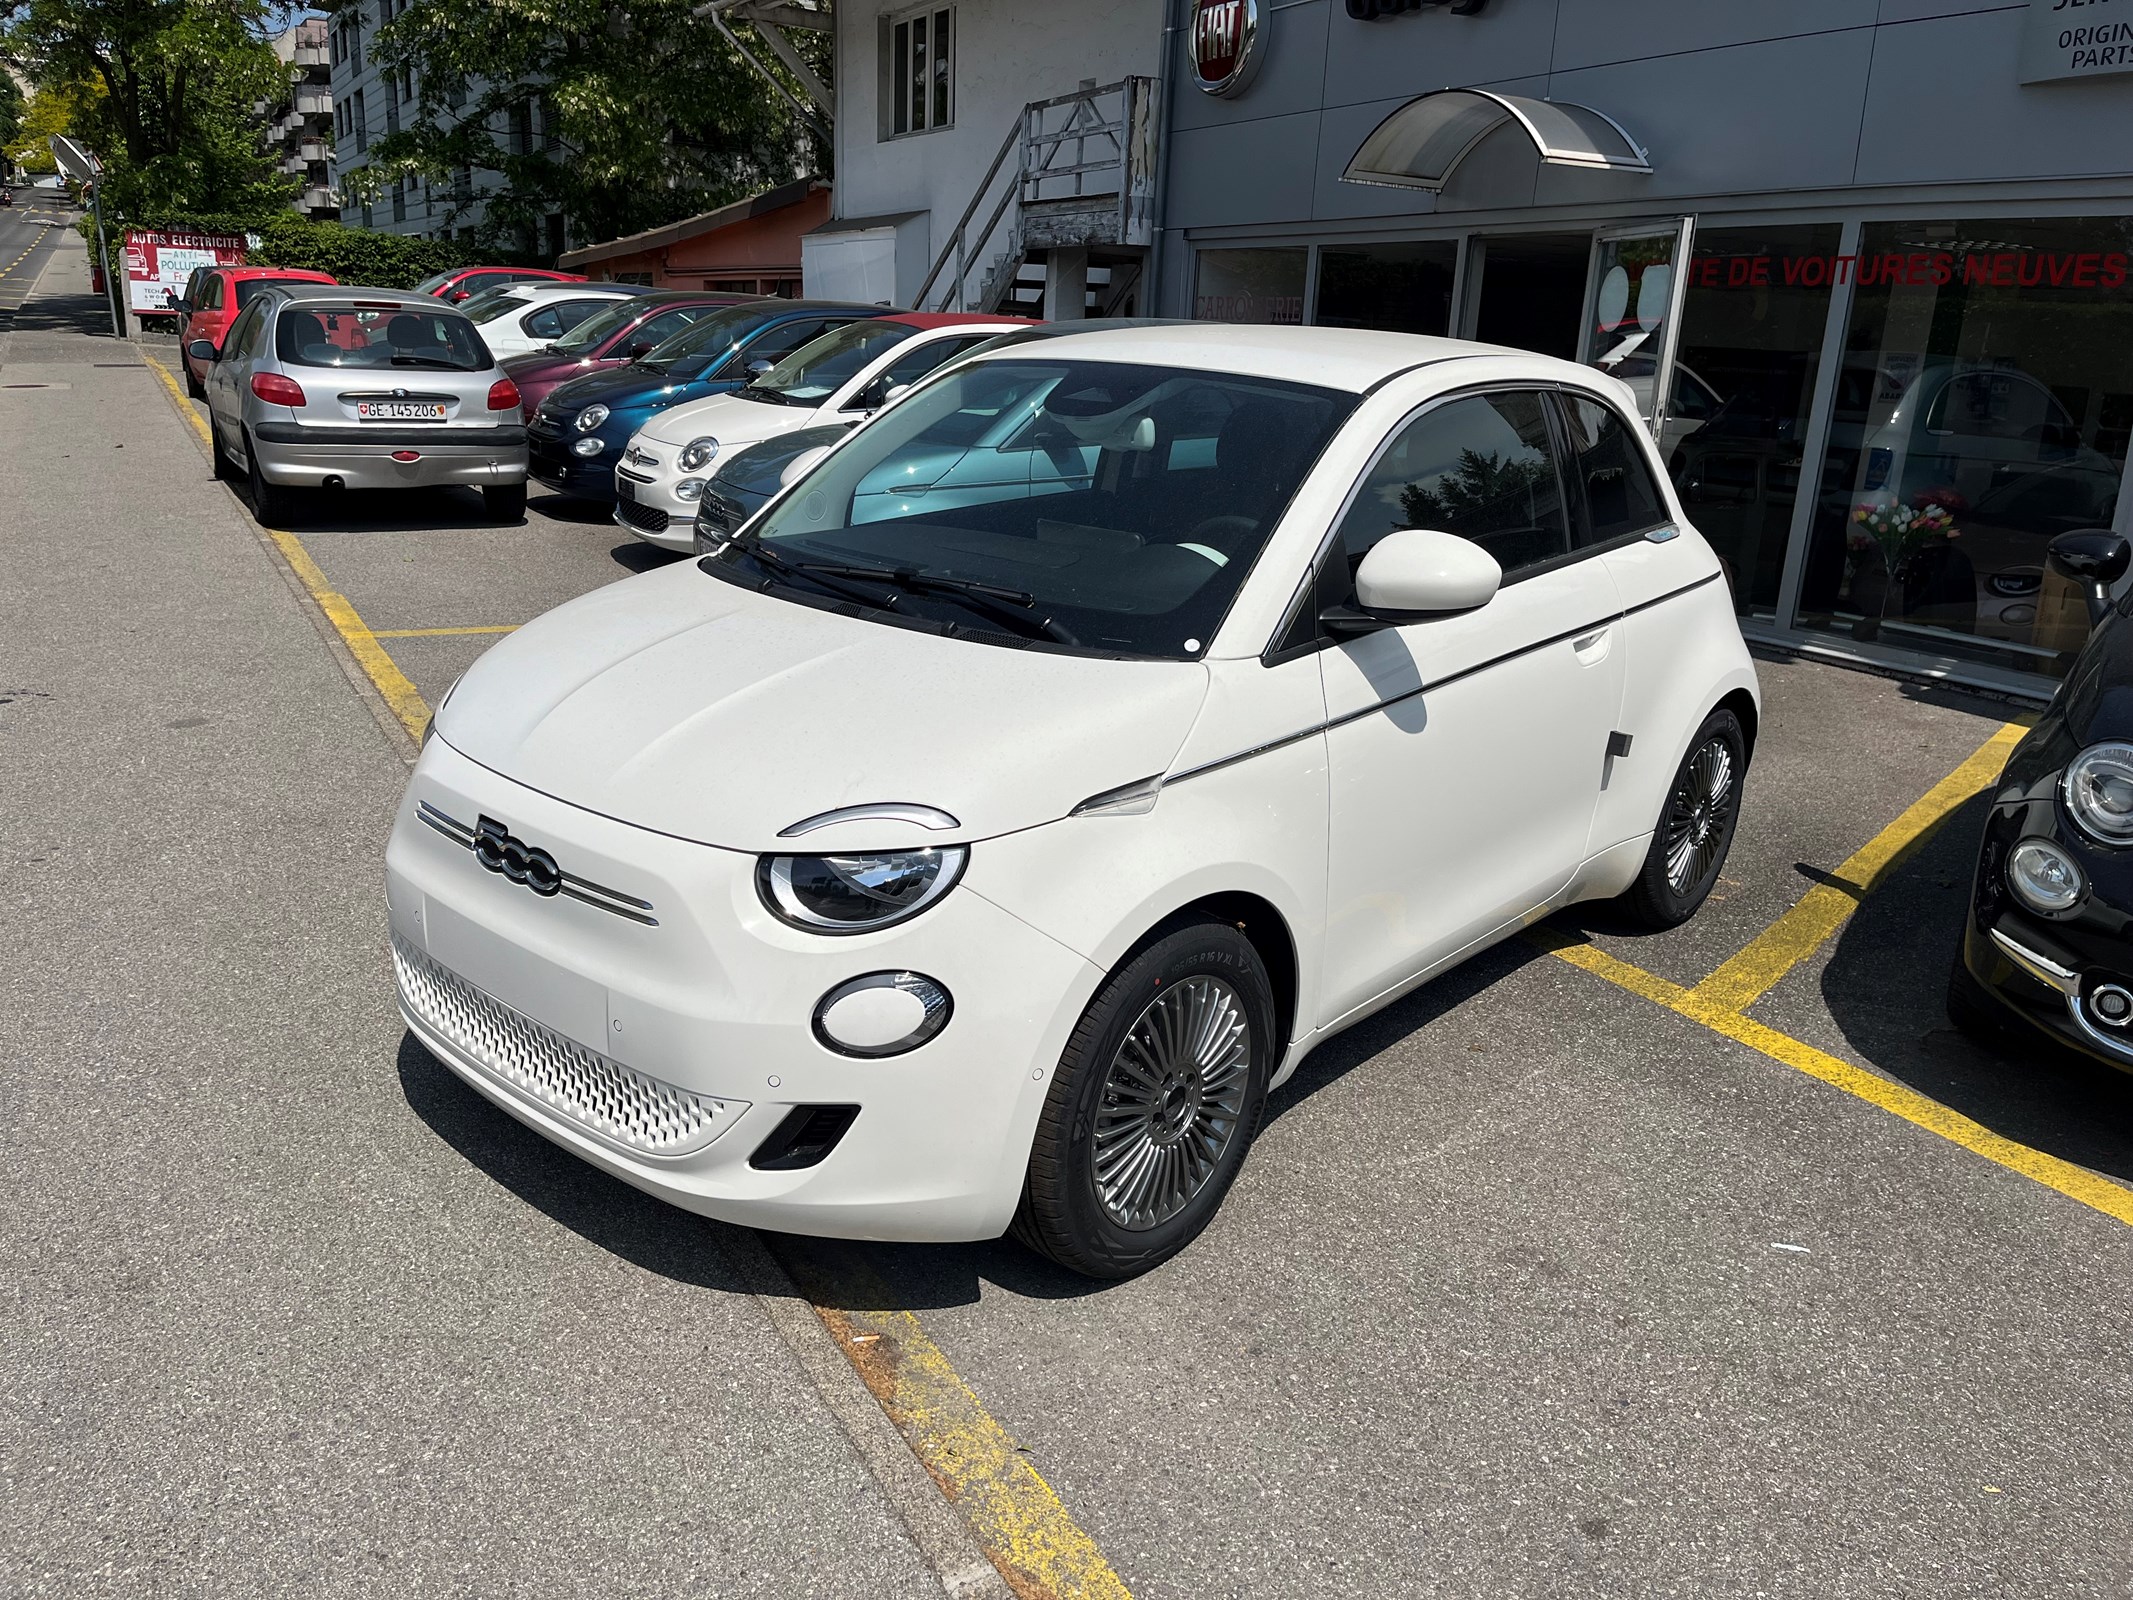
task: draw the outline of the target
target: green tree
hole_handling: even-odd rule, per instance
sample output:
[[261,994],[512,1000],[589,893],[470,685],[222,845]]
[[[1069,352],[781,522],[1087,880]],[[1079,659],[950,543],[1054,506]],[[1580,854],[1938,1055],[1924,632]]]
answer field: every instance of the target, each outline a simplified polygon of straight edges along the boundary
[[26,104],[18,130],[5,148],[8,157],[31,173],[50,173],[57,169],[48,144],[52,134],[79,134],[98,93],[97,85],[56,83],[37,87]]
[[25,111],[25,97],[21,88],[4,64],[0,64],[0,151],[12,147],[20,136],[22,119]]
[[[469,198],[455,174],[486,170],[502,174],[502,188],[486,198],[486,242],[505,250],[537,254],[546,217],[559,210],[577,240],[608,238],[673,221],[825,168],[827,152],[817,132],[741,60],[710,20],[692,15],[693,0],[424,0],[383,25],[372,48],[382,68],[413,73],[419,114],[372,146],[371,161],[348,177],[351,190],[374,197],[396,178],[422,178]],[[360,13],[364,0],[347,0],[336,15]]]
[[284,206],[295,191],[261,147],[256,103],[273,100],[287,83],[287,72],[262,35],[279,10],[265,0],[19,0],[7,14],[8,48],[26,63],[39,89],[94,84],[94,99],[76,104],[74,130],[106,165],[105,204],[124,215],[149,206],[180,205],[246,212]]

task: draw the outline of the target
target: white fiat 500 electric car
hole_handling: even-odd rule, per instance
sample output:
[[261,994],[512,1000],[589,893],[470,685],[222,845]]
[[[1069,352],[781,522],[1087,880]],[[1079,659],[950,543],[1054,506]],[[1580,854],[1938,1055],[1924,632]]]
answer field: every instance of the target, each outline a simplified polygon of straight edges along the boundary
[[786,432],[839,421],[857,425],[894,396],[956,357],[1007,332],[1037,326],[1026,319],[976,314],[898,313],[843,325],[803,345],[739,390],[680,405],[658,414],[632,437],[616,470],[615,521],[645,541],[666,549],[693,552],[699,504],[716,462],[738,450]]
[[[482,1094],[579,1157],[686,1209],[768,1229],[878,1240],[978,1240],[1008,1231],[1081,1273],[1119,1277],[1164,1260],[1204,1228],[1241,1166],[1269,1093],[1312,1047],[1559,905],[1610,896],[1655,926],[1692,915],[1726,859],[1757,725],[1758,688],[1714,553],[1684,519],[1620,382],[1560,360],[1448,341],[1350,330],[1177,326],[1059,337],[973,354],[841,439],[712,553],[582,596],[495,645],[443,701],[389,843],[388,902],[401,1005],[412,1034]],[[943,505],[888,491],[980,452]]]

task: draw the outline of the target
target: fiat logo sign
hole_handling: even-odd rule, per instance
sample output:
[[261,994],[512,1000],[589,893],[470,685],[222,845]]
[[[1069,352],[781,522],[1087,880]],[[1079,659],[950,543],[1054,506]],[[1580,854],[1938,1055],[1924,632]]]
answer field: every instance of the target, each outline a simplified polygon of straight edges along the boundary
[[1243,92],[1256,74],[1264,54],[1263,28],[1259,0],[1193,0],[1190,17],[1189,43],[1193,80],[1198,88],[1212,96],[1229,97]]

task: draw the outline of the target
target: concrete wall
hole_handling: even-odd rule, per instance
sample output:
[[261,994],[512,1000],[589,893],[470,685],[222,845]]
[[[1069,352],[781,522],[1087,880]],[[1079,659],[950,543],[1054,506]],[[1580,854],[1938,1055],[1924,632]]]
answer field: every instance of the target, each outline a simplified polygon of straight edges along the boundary
[[908,304],[934,254],[942,248],[1025,104],[1073,91],[1084,78],[1107,84],[1128,75],[1158,75],[1161,55],[1162,0],[1091,0],[1043,7],[998,0],[956,0],[953,125],[944,129],[884,139],[881,100],[882,19],[909,9],[872,0],[840,0],[837,11],[836,216],[867,217],[908,212],[929,213],[928,227],[899,230],[903,240],[924,240],[917,248],[901,248],[897,265],[899,301]]
[[[1632,216],[1695,208],[1713,197],[1886,185],[2125,174],[2133,141],[2133,78],[2022,87],[2016,79],[2025,3],[1936,0],[1499,0],[1473,18],[1436,10],[1367,22],[1351,19],[1340,0],[1305,0],[1270,11],[1269,57],[1254,86],[1237,100],[1216,100],[1182,84],[1173,106],[1166,224],[1171,230],[1372,221],[1531,208],[1580,207]],[[1360,142],[1384,116],[1415,95],[1446,86],[1481,86],[1592,105],[1611,114],[1651,151],[1650,178],[1541,167],[1515,130],[1503,129],[1474,153],[1443,195],[1342,184],[1339,175]]]

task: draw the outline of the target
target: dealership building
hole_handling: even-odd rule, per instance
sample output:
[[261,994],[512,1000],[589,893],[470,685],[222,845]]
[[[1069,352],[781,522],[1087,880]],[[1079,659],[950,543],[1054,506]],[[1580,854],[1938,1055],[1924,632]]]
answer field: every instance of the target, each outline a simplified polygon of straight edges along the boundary
[[935,308],[1150,314],[1446,333],[1587,360],[1629,382],[1691,515],[1723,555],[1747,633],[1812,653],[2036,696],[2063,675],[2087,628],[2080,596],[2044,563],[2050,537],[2079,527],[2133,528],[2133,504],[2121,492],[2133,402],[2133,0],[1201,0],[1064,0],[1037,13],[996,0],[905,7],[841,0],[835,11],[837,196],[807,255],[808,288]]

